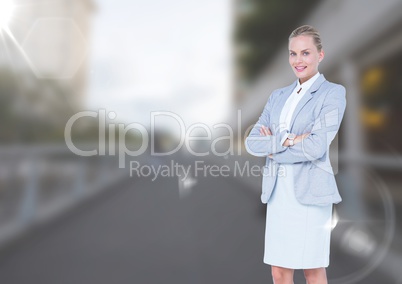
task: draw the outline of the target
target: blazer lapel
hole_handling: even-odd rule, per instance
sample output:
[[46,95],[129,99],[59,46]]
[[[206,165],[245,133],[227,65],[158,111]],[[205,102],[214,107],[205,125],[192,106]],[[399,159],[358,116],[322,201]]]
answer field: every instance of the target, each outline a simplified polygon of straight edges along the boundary
[[292,84],[286,87],[282,90],[280,95],[278,97],[278,101],[275,105],[275,108],[277,111],[272,112],[272,116],[273,116],[271,120],[276,130],[279,130],[280,116],[282,110],[287,100],[296,86],[297,84],[297,80],[295,80]]
[[301,99],[297,105],[292,116],[291,123],[290,121],[289,129],[291,130],[294,123],[296,117],[305,104],[313,97],[313,95],[318,89],[325,80],[326,80],[323,74],[320,74],[320,75],[312,85],[306,92]]

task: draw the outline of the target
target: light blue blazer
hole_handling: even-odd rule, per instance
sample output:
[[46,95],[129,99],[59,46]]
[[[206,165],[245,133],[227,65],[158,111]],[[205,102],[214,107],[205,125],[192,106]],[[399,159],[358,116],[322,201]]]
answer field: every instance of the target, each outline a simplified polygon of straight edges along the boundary
[[[294,171],[295,195],[300,203],[324,206],[333,203],[340,203],[342,199],[339,193],[331,164],[329,158],[329,147],[338,132],[346,107],[346,91],[342,85],[333,83],[326,80],[323,74],[320,75],[301,99],[296,107],[291,120],[289,131],[285,130],[280,131],[279,122],[281,110],[297,84],[297,79],[291,85],[273,91],[268,100],[260,117],[245,140],[245,146],[248,153],[260,157],[267,157],[263,172],[261,202],[267,204],[275,186],[280,164],[294,164]],[[311,134],[301,142],[289,147],[282,146],[281,142],[290,132],[299,135],[309,132]],[[267,126],[271,129],[272,135],[266,136],[260,135],[261,124]],[[267,156],[272,153],[272,158]]]

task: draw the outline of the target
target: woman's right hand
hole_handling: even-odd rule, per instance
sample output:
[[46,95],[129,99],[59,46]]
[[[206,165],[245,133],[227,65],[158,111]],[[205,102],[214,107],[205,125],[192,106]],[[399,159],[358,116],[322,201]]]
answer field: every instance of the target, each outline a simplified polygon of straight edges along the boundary
[[272,133],[269,128],[263,125],[262,126],[260,129],[260,133],[263,137],[264,136],[272,135]]

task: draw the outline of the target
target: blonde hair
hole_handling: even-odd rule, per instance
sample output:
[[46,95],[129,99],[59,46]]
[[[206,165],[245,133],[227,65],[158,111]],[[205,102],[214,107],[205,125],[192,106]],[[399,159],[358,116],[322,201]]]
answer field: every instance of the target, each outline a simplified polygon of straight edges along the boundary
[[312,37],[315,45],[319,53],[322,49],[322,47],[321,38],[319,32],[313,27],[309,25],[304,25],[297,28],[290,34],[289,39],[289,40],[293,38],[301,35],[310,36]]

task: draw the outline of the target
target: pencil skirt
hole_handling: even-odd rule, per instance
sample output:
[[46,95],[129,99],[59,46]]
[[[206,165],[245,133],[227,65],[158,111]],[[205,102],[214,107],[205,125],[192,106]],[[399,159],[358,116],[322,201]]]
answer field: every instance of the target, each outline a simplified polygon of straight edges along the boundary
[[293,164],[281,164],[278,173],[277,183],[267,204],[264,251],[264,263],[271,265],[294,269],[307,269],[325,267],[329,267],[331,225],[333,204],[322,206],[301,204],[296,198],[294,190],[293,168]]

